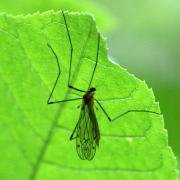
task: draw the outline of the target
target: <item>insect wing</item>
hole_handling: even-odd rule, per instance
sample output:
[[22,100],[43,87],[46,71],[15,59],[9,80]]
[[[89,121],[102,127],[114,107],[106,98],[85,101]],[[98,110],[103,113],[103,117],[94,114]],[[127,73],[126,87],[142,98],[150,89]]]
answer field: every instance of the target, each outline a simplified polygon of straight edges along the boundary
[[77,152],[80,158],[84,160],[86,159],[90,160],[93,159],[94,156],[96,151],[96,135],[95,130],[93,126],[93,124],[89,116],[89,109],[87,105],[84,105],[81,110],[79,119],[76,131],[76,146]]

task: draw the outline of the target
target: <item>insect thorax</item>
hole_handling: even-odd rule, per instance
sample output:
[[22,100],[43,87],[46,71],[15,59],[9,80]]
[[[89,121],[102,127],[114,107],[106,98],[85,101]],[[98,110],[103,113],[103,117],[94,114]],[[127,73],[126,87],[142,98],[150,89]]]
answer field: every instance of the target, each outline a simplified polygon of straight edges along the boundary
[[97,89],[93,88],[90,88],[89,92],[88,90],[87,92],[83,97],[84,104],[89,104],[87,103],[93,102],[95,90]]

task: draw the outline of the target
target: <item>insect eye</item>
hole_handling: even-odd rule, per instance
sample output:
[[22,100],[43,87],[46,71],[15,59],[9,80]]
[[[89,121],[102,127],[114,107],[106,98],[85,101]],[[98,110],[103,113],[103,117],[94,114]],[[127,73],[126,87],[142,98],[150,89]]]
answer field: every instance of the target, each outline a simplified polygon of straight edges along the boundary
[[96,91],[96,88],[91,88],[90,91]]

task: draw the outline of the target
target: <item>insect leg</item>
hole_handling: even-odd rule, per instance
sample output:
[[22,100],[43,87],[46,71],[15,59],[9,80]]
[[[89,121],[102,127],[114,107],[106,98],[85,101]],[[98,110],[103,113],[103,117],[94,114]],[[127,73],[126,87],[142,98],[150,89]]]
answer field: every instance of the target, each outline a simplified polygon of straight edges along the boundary
[[66,18],[63,10],[62,9],[62,13],[64,20],[64,21],[66,28],[69,41],[70,45],[70,64],[69,68],[68,83],[68,87],[75,90],[82,92],[86,92],[86,91],[79,89],[71,85],[70,84],[71,71],[72,67],[71,69],[72,65],[72,61],[73,53],[73,47],[69,31],[67,24]]
[[[70,137],[70,140],[72,140],[76,138],[77,138],[78,134],[76,137],[73,137],[75,132],[78,127],[79,124],[81,124],[81,121],[85,114],[83,113],[84,111],[83,112],[84,108],[83,107],[85,106],[83,106],[81,109],[81,111],[79,119]],[[80,126],[79,127],[80,129]]]
[[58,57],[53,49],[50,44],[47,43],[47,46],[50,48],[56,59],[58,67],[58,74],[55,82],[52,89],[49,97],[47,101],[47,104],[51,104],[53,102],[50,102],[50,100],[51,98],[57,83],[61,72],[60,69],[60,67]]
[[47,103],[50,104],[58,103],[71,101],[80,100],[83,98],[75,98],[73,99],[68,99],[56,101],[50,102]]
[[98,104],[108,119],[109,121],[113,121],[118,119],[124,116],[125,115],[129,114],[127,113],[138,112],[143,112],[155,114],[159,115],[163,115],[161,113],[153,111],[147,110],[140,110],[142,109],[138,110],[128,110],[125,112],[119,115],[112,119],[111,119],[105,110],[97,99],[94,100],[98,103]]
[[147,110],[143,110],[139,109],[141,110],[128,110],[125,112],[119,115],[112,119],[110,120],[112,121],[117,120],[119,118],[124,117],[122,116],[129,114],[127,113],[138,112],[136,113],[141,112],[150,113],[159,115],[163,115],[161,113],[153,111]]
[[65,100],[55,101],[50,101],[51,98],[57,83],[61,72],[60,70],[60,66],[59,62],[58,57],[53,49],[50,44],[47,43],[47,46],[50,48],[56,59],[58,67],[58,75],[54,84],[51,92],[49,97],[47,101],[47,104],[51,104],[63,102],[71,101],[78,100],[83,99],[81,98],[69,99]]
[[89,83],[88,91],[90,89],[91,85],[94,75],[97,65],[98,61],[99,51],[100,37],[100,35],[98,32],[98,37],[97,46],[96,59],[95,65],[93,71],[90,82]]
[[70,137],[70,140],[76,139],[77,137],[78,136],[74,137],[73,137],[75,132],[78,125],[79,121],[78,121]]
[[109,121],[113,121],[112,120],[107,113],[100,103],[96,98],[95,100],[98,104],[99,106],[102,110],[108,119]]

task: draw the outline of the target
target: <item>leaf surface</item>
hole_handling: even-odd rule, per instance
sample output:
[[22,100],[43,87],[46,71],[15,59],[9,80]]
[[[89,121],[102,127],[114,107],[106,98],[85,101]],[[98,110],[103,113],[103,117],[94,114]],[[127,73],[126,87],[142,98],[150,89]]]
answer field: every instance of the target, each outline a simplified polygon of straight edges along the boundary
[[[14,17],[6,14],[0,14],[0,95],[1,99],[0,104],[0,108],[1,120],[0,124],[1,136],[0,146],[1,150],[0,157],[1,161],[0,168],[0,175],[1,179],[35,179],[39,180],[50,179],[100,179],[177,179],[176,160],[171,149],[168,145],[167,138],[167,134],[164,128],[163,119],[162,115],[148,112],[149,111],[160,113],[159,104],[155,100],[152,90],[148,88],[145,82],[138,79],[119,66],[109,61],[107,54],[106,43],[103,37],[101,36],[98,62],[94,77],[91,85],[96,88],[96,92],[95,96],[100,102],[106,111],[112,119],[130,110],[143,110],[147,112],[132,112],[118,118],[114,122],[109,122],[107,118],[98,105],[95,102],[95,109],[101,133],[100,145],[93,160],[91,161],[84,161],[80,160],[76,152],[75,141],[69,141],[70,136],[78,120],[80,111],[77,107],[82,104],[81,100],[50,105],[47,105],[47,100],[51,91],[58,74],[57,62],[54,55],[47,45],[49,43],[58,56],[60,64],[61,74],[54,91],[52,100],[61,100],[71,98],[82,97],[83,94],[67,88],[70,59],[70,52],[71,48],[64,20],[61,12],[56,12],[51,11],[41,14],[37,13],[32,15]],[[94,20],[90,15],[81,13],[69,13],[65,13],[73,47],[72,74],[70,81],[72,85],[81,89],[87,90],[95,64],[97,51],[98,33]]]

